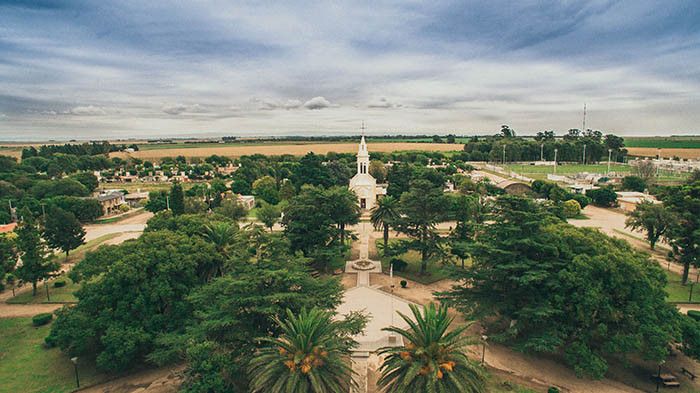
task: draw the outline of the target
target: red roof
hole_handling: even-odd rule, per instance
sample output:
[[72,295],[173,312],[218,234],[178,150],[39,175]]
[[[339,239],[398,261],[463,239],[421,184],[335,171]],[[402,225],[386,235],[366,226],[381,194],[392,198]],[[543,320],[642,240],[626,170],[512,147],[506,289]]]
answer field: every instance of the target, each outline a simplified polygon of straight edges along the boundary
[[0,225],[0,233],[5,233],[12,232],[15,228],[17,225],[17,223],[12,223],[8,224]]

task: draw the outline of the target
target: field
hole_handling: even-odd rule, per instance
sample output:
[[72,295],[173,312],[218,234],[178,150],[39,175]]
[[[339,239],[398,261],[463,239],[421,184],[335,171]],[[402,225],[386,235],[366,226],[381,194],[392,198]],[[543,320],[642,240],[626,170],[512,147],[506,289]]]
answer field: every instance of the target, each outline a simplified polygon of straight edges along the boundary
[[[31,318],[1,318],[0,323],[0,329],[2,336],[0,343],[0,391],[5,392],[39,393],[44,392],[60,393],[73,391],[76,386],[75,380],[74,367],[69,358],[57,348],[47,349],[43,347],[43,342],[50,330],[51,324],[36,328],[32,326]],[[96,371],[92,361],[80,358],[78,366],[81,386],[93,384],[106,378]]]
[[669,148],[676,149],[700,149],[700,136],[672,136],[668,137],[625,137],[625,146],[629,148],[660,148],[665,149]]
[[[343,153],[355,153],[357,149],[357,142],[347,143],[288,143],[284,144],[268,143],[257,145],[252,144],[228,145],[217,144],[211,147],[184,147],[164,148],[149,150],[140,150],[133,153],[111,153],[110,156],[123,157],[131,156],[141,159],[157,160],[167,157],[174,157],[179,155],[204,158],[214,154],[232,157],[255,154],[274,155],[290,154],[295,155],[304,155],[310,152],[321,154],[326,154],[330,152]],[[463,149],[463,144],[448,144],[397,142],[393,143],[385,142],[368,143],[369,150],[373,152],[416,151],[458,151]]]
[[[662,148],[660,153],[663,158],[670,158],[677,157],[685,159],[700,159],[700,148]],[[655,157],[659,152],[657,148],[629,147],[631,148],[627,148],[630,156],[651,157]]]
[[[536,179],[546,180],[548,174],[554,173],[554,166],[541,166],[516,164],[502,166],[504,169],[515,172],[524,176]],[[582,172],[595,173],[603,174],[607,172],[607,164],[592,164],[588,165],[578,164],[563,164],[557,166],[556,171],[557,175],[570,175]],[[630,173],[632,168],[625,164],[611,163],[610,170],[613,172],[625,174]]]

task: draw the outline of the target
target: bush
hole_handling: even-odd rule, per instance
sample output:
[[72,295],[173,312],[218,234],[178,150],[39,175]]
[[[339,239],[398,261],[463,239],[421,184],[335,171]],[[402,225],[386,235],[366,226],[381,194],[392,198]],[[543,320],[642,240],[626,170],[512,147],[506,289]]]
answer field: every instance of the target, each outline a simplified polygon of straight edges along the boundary
[[566,201],[562,204],[563,209],[563,213],[566,218],[573,218],[579,215],[581,210],[581,206],[579,204],[576,200],[571,199]]
[[560,393],[560,392],[559,388],[555,387],[549,387],[548,389],[548,393]]
[[119,210],[122,212],[128,212],[130,210],[130,206],[127,204],[122,204],[119,206]]
[[49,323],[53,318],[53,314],[51,313],[43,313],[35,315],[32,319],[32,322],[33,326],[37,327],[45,325]]
[[687,313],[687,315],[697,321],[700,321],[700,311],[694,310],[689,310]]
[[623,190],[632,191],[643,192],[647,187],[646,181],[640,177],[636,176],[627,176],[622,179],[622,183],[621,185]]
[[66,281],[64,280],[58,280],[53,283],[53,286],[56,288],[60,288],[66,286]]
[[603,187],[598,189],[594,189],[587,192],[587,196],[591,198],[593,204],[603,207],[611,207],[617,205],[617,195],[612,187]]
[[394,270],[400,272],[404,271],[408,267],[408,263],[398,258],[393,258],[391,261]]
[[583,209],[591,203],[591,199],[585,195],[581,194],[573,194],[571,198],[579,203],[581,209]]
[[401,279],[400,284],[402,288],[406,288],[407,286],[407,282],[406,280],[402,280]]

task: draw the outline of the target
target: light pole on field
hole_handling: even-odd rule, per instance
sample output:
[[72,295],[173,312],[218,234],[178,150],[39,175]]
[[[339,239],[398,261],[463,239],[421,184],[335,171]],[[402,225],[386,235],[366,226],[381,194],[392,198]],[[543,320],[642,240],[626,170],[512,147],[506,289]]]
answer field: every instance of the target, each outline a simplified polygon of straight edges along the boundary
[[541,143],[541,161],[544,161],[543,152],[544,143]]
[[586,163],[586,144],[583,145],[583,149],[582,162],[584,166]]
[[554,151],[554,173],[556,176],[557,166],[557,155],[558,149],[555,148]]
[[611,159],[611,155],[612,149],[608,149],[609,154],[608,158],[608,162],[607,175],[609,175],[610,171]]
[[505,165],[506,159],[506,146],[504,143],[503,148],[503,165]]
[[77,388],[81,387],[80,386],[79,376],[78,371],[78,357],[74,357],[70,359],[74,366],[75,375]]

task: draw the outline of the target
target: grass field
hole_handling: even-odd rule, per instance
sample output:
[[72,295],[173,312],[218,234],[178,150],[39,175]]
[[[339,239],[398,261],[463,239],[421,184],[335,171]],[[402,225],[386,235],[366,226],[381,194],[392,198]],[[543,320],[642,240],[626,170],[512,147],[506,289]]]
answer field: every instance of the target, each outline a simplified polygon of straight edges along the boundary
[[[48,335],[51,324],[36,328],[32,326],[31,318],[2,318],[0,322],[0,331],[2,335],[0,342],[0,391],[11,393],[60,393],[73,391],[76,387],[74,369],[70,359],[57,348],[47,349],[43,347],[44,338]],[[78,365],[81,386],[93,384],[106,379],[104,375],[97,372],[94,367],[93,362],[80,358]]]
[[[99,189],[102,190],[125,190],[131,193],[136,192],[140,192],[163,191],[168,190],[172,187],[172,183],[168,182],[144,182],[136,181],[138,182],[122,183],[101,183]],[[186,190],[201,182],[195,181],[189,182],[181,183],[184,190]]]
[[[424,284],[430,284],[449,277],[448,273],[440,261],[429,261],[427,268],[427,272],[424,276],[420,274],[420,270],[421,258],[419,252],[411,250],[398,257],[409,264],[404,271],[393,271],[396,276],[402,277]],[[386,257],[381,257],[382,268],[385,272],[389,271],[390,258]],[[381,239],[377,239],[376,243],[378,250],[383,242]],[[398,240],[395,239],[390,239],[390,242]]]
[[[545,180],[548,174],[554,173],[554,166],[545,166],[525,165],[513,164],[502,166],[507,170],[535,179]],[[588,165],[576,164],[563,164],[557,166],[556,171],[557,175],[570,175],[582,172],[595,173],[603,174],[607,172],[607,164],[592,164]],[[625,174],[631,173],[631,167],[625,164],[611,163],[610,170],[613,172]]]
[[57,281],[66,281],[66,286],[57,288],[53,286],[54,281],[48,282],[49,292],[49,299],[46,295],[46,283],[43,283],[38,286],[37,295],[32,297],[32,291],[26,291],[18,295],[7,300],[6,303],[11,304],[34,304],[57,303],[73,303],[77,302],[77,298],[74,296],[74,292],[80,288],[80,285],[75,283],[65,275],[62,275],[56,278]]

